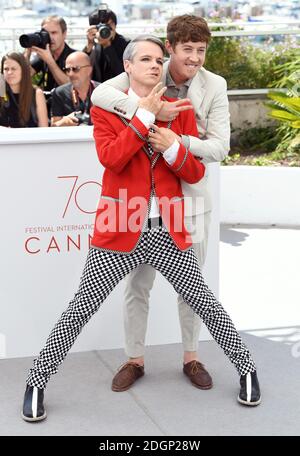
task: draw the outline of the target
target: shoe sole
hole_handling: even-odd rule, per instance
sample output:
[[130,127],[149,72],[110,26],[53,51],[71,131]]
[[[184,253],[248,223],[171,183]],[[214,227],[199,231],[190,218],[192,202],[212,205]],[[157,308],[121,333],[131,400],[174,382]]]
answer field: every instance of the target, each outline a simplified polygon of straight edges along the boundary
[[261,402],[261,397],[258,401],[254,402],[248,402],[243,400],[239,398],[239,397],[238,395],[237,399],[240,404],[250,406],[256,406],[260,404]]
[[23,419],[24,420],[28,422],[33,422],[40,421],[44,420],[47,416],[46,412],[45,411],[44,415],[35,418],[33,417],[34,418],[26,417],[22,412],[21,415]]
[[183,372],[188,378],[194,387],[199,388],[197,389],[207,390],[211,389],[213,387],[213,383],[210,384],[205,386],[206,385],[202,386],[198,384],[193,382],[189,376],[184,370]]
[[133,383],[125,387],[121,387],[123,388],[116,386],[112,385],[111,387],[112,391],[117,392],[122,392],[126,391],[132,387],[136,382],[138,380],[144,376],[144,374],[142,375],[136,379]]
[[206,386],[201,386],[191,381],[192,385],[197,388],[203,390],[208,390],[212,388],[213,386],[213,384]]
[[112,386],[112,388],[111,386],[112,391],[117,392],[122,392],[126,391],[132,387],[134,385],[132,384],[126,387],[121,388]]

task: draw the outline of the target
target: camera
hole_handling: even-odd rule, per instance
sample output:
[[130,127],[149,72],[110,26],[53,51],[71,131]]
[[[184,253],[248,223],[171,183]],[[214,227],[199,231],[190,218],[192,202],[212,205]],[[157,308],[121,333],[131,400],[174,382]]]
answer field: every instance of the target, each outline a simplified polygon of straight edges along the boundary
[[111,36],[111,32],[112,30],[110,26],[105,23],[108,21],[108,9],[107,4],[101,4],[98,9],[97,9],[90,14],[89,19],[89,24],[90,26],[94,25],[97,29],[101,38],[106,39],[110,37]]
[[46,30],[42,29],[39,31],[34,33],[26,34],[21,35],[19,39],[20,45],[24,48],[29,48],[33,46],[34,46],[45,49],[47,44],[51,42],[49,33]]
[[99,34],[101,38],[106,39],[110,37],[112,29],[111,28],[109,25],[100,23],[101,24],[97,24],[96,27],[99,32]]
[[90,115],[88,113],[80,111],[78,111],[74,113],[74,115],[78,120],[78,125],[82,124],[85,125],[90,125]]

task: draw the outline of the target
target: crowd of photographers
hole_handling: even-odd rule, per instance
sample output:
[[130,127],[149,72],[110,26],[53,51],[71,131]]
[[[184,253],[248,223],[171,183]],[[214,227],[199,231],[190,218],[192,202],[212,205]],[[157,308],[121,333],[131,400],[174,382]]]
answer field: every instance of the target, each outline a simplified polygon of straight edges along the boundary
[[123,53],[129,41],[116,32],[117,18],[114,12],[108,9],[106,5],[102,5],[89,16],[89,27],[87,31],[87,44],[81,52],[69,47],[66,42],[67,28],[65,20],[58,16],[50,16],[42,20],[40,31],[34,33],[21,35],[19,39],[21,47],[25,48],[24,53],[14,52],[7,53],[2,59],[1,64],[0,99],[0,127],[34,127],[90,125],[91,94],[98,84],[123,72]]

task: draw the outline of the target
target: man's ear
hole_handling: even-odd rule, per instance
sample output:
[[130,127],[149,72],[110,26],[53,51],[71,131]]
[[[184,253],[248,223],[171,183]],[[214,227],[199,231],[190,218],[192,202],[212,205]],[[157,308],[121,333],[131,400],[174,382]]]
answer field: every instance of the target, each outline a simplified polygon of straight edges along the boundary
[[128,60],[124,60],[123,63],[125,72],[129,75],[130,73],[130,66],[131,62]]
[[165,47],[169,55],[170,55],[175,52],[174,51],[174,50],[172,46],[169,41],[169,40],[166,39],[165,42]]

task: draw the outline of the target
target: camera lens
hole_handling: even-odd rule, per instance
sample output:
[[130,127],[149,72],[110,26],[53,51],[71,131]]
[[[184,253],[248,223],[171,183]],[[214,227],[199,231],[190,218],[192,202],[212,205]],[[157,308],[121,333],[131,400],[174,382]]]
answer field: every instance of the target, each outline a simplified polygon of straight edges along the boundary
[[109,27],[105,25],[99,28],[99,34],[102,39],[106,39],[110,37],[111,33],[111,31],[110,27]]
[[34,46],[38,46],[38,48],[41,44],[41,39],[39,33],[33,33],[31,34],[25,34],[21,35],[19,39],[20,45],[24,48],[28,48]]
[[20,45],[24,48],[28,48],[34,46],[36,46],[42,48],[46,48],[46,44],[50,44],[50,36],[48,32],[46,30],[42,29],[41,31],[33,33],[20,35],[19,39]]

